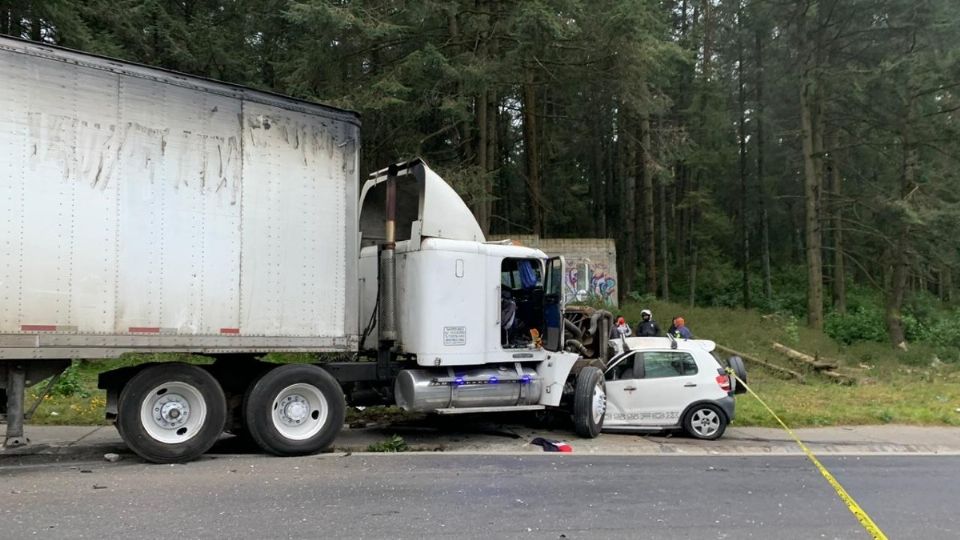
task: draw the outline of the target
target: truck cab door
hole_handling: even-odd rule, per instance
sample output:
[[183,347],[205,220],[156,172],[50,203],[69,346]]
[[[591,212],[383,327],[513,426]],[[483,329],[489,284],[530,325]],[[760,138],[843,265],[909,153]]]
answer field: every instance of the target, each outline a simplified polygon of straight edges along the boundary
[[544,329],[543,348],[549,351],[561,351],[564,344],[564,335],[563,312],[564,305],[563,282],[565,274],[565,261],[562,257],[547,258],[544,282]]

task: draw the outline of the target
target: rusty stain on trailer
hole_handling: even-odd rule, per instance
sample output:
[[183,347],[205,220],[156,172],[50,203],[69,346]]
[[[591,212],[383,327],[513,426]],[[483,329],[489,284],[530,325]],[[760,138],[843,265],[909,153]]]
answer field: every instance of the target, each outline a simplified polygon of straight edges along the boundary
[[[234,188],[228,204],[237,205],[242,171],[242,157],[238,138],[204,134],[186,130],[179,131],[183,151],[178,153],[179,159],[171,161],[167,151],[171,133],[169,128],[157,128],[134,122],[127,122],[118,130],[116,125],[90,122],[69,116],[33,112],[28,114],[28,137],[31,141],[31,166],[35,168],[45,163],[55,165],[62,180],[82,182],[92,189],[106,190],[109,186],[118,158],[128,162],[142,164],[145,179],[151,184],[157,181],[161,169],[171,165],[178,171],[172,179],[174,188],[196,186],[202,192],[207,190],[207,180],[215,176],[216,182],[210,192],[217,193],[233,182]],[[211,161],[214,150],[217,154],[216,166]]]

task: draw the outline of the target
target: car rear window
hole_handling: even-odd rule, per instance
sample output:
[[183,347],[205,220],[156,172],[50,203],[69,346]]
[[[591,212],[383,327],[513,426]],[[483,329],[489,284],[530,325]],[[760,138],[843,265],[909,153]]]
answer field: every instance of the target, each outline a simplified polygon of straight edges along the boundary
[[644,368],[645,378],[661,378],[694,375],[698,373],[698,368],[695,360],[689,353],[677,351],[671,351],[655,352],[644,352]]

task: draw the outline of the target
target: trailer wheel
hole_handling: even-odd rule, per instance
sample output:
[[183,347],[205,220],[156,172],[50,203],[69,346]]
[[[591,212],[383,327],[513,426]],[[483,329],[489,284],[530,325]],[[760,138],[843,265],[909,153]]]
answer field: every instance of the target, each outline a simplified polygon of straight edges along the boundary
[[248,433],[264,451],[281,456],[311,454],[325,449],[331,445],[342,428],[345,416],[345,399],[339,384],[329,373],[317,366],[304,364],[291,364],[278,367],[264,374],[251,388],[244,404],[244,420]]
[[596,438],[601,432],[607,404],[603,372],[597,367],[588,366],[583,368],[578,374],[575,388],[573,418],[576,435],[586,438]]
[[170,363],[152,366],[142,370],[127,382],[120,394],[118,408],[117,429],[124,441],[133,451],[146,460],[155,463],[176,463],[189,461],[198,457],[211,448],[223,432],[226,420],[226,400],[219,383],[205,369],[189,364]]

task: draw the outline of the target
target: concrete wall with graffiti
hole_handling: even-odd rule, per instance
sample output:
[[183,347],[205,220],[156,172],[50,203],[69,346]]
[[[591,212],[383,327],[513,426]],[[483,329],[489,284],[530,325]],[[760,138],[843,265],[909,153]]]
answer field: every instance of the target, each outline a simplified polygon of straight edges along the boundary
[[550,256],[563,256],[566,263],[566,274],[564,280],[564,289],[567,302],[601,301],[611,306],[617,306],[617,296],[616,249],[613,239],[593,238],[559,239],[544,239],[529,234],[508,237],[498,236],[488,238],[491,242],[509,239],[519,244],[540,249]]

